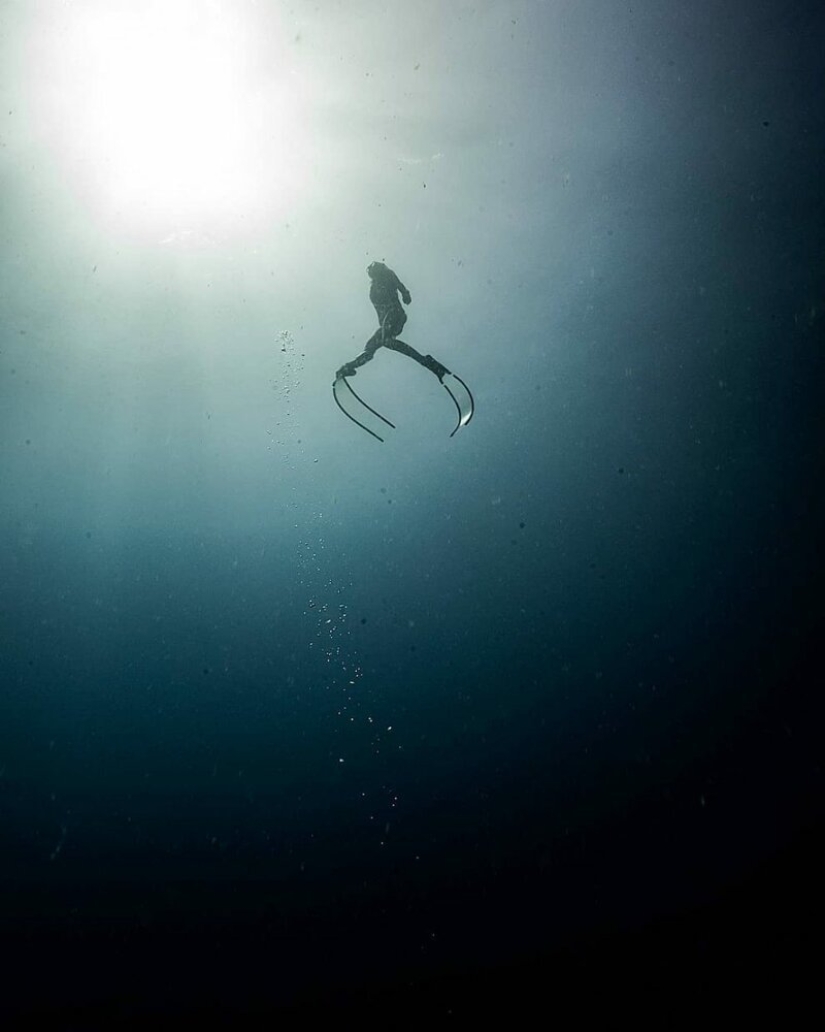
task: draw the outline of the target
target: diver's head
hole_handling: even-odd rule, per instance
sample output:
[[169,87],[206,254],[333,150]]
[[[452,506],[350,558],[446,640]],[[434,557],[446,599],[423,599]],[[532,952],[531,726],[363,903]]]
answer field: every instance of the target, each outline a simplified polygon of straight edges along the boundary
[[367,273],[371,279],[384,275],[389,271],[383,262],[377,261],[373,261],[367,268]]

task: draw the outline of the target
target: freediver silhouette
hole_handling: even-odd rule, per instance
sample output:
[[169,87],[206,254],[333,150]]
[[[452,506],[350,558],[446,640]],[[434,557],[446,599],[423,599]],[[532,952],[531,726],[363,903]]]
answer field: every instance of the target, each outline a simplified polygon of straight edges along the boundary
[[355,376],[357,368],[372,360],[378,348],[383,346],[413,359],[436,375],[440,381],[449,370],[430,355],[423,355],[406,343],[397,339],[407,320],[407,316],[399,300],[399,292],[405,305],[410,305],[412,300],[410,293],[393,270],[382,262],[374,261],[366,269],[371,281],[369,296],[378,316],[379,328],[366,344],[363,352],[338,370],[336,378]]
[[356,376],[356,370],[372,360],[378,348],[385,347],[411,358],[435,375],[449,394],[457,410],[458,422],[450,436],[469,423],[474,413],[474,402],[471,392],[463,380],[430,355],[424,355],[397,337],[408,319],[399,299],[407,306],[412,302],[411,294],[392,269],[382,262],[374,260],[366,269],[371,281],[369,296],[378,316],[379,328],[367,342],[362,353],[338,369],[333,384],[333,396],[340,410],[353,422],[379,441],[383,441],[388,429],[395,429],[395,425],[378,412],[356,393],[347,379]]

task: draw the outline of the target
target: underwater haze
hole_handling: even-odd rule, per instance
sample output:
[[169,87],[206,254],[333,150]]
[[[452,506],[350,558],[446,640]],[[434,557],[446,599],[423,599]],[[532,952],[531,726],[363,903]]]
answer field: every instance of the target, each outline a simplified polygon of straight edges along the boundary
[[[271,0],[4,2],[1,6],[2,336],[0,340],[0,928],[6,980],[0,1011],[82,1022],[181,1015],[378,1014],[386,1028],[496,1015],[521,1023],[532,1006],[585,994],[590,1006],[765,982],[802,999],[813,983],[823,794],[817,636],[822,617],[824,16],[818,3],[565,0],[278,2]],[[402,339],[466,380],[477,408],[456,434],[457,410],[436,375],[385,347],[348,382],[397,428],[381,443],[347,418],[332,398],[334,371],[357,355],[378,327],[365,268],[376,259],[390,265],[412,294]]]

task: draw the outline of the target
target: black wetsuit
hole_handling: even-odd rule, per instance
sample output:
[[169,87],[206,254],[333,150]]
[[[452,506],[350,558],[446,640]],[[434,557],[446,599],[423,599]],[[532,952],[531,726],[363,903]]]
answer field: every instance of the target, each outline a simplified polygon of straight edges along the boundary
[[370,297],[379,319],[379,328],[366,344],[363,352],[353,360],[340,368],[336,376],[355,376],[355,370],[372,359],[376,351],[383,346],[413,359],[441,378],[449,371],[430,355],[424,356],[409,345],[397,339],[407,320],[407,316],[401,305],[398,294],[407,306],[412,301],[410,293],[394,272],[381,262],[373,262],[367,270],[371,280]]
[[399,292],[405,304],[410,304],[411,298],[408,290],[393,271],[385,266],[377,263],[372,267],[370,294],[370,299],[377,313],[382,337],[386,339],[397,337],[408,319],[399,300]]

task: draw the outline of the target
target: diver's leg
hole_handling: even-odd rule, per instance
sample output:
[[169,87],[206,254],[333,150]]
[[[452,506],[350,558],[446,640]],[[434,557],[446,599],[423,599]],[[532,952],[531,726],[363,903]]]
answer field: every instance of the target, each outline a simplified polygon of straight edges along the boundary
[[395,305],[389,307],[382,320],[382,327],[384,334],[384,339],[394,339],[398,337],[402,331],[407,320],[407,316],[400,304],[396,303]]
[[380,341],[376,341],[375,338],[371,338],[365,346],[364,351],[348,364],[353,368],[357,368],[372,360],[378,347],[380,346]]
[[385,341],[384,346],[392,350],[411,358],[421,364],[426,365],[425,357],[412,347],[399,339],[393,338]]
[[337,378],[356,375],[356,369],[372,360],[378,347],[382,345],[382,331],[379,329],[367,343],[365,346],[364,351],[353,360],[343,365],[336,373]]
[[402,341],[395,339],[385,341],[384,346],[388,348],[411,358],[435,374],[440,379],[450,371],[430,355],[425,356],[409,345]]

